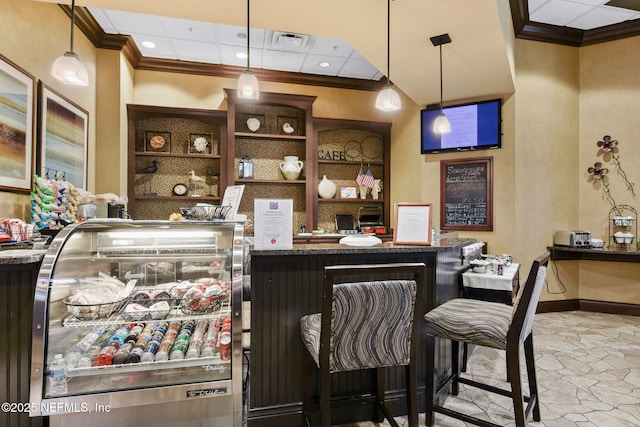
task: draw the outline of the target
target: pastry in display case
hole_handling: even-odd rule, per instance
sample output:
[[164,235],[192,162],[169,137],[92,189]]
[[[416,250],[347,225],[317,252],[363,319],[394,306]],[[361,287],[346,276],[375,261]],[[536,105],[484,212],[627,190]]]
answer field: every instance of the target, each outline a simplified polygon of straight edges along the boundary
[[139,406],[149,406],[169,426],[174,416],[184,422],[186,410],[197,420],[208,419],[220,425],[241,426],[242,378],[241,326],[243,227],[241,223],[221,221],[156,221],[92,220],[67,227],[54,239],[42,264],[37,281],[34,309],[32,373],[30,416],[47,415],[60,418],[62,425],[83,422],[82,417],[99,417],[100,408],[108,408],[112,417],[116,411],[121,418],[136,413]]

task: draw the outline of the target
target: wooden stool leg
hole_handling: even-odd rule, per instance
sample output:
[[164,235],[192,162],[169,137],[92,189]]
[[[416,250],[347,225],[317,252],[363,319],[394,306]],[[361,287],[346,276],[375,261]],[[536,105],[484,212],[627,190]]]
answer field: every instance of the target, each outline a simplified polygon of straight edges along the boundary
[[381,406],[385,404],[385,373],[384,368],[378,368],[373,370],[374,371],[376,388],[376,416],[377,422],[381,422],[386,418]]
[[507,375],[511,384],[512,397],[516,427],[526,427],[525,410],[522,389],[519,360],[519,343],[511,347],[507,347],[506,355],[507,361]]
[[425,426],[430,427],[434,425],[434,411],[433,411],[435,395],[434,396],[435,388],[435,381],[436,381],[434,360],[435,346],[435,337],[430,335],[425,335],[426,348],[425,357],[426,361],[425,400]]
[[417,366],[416,361],[412,360],[405,368],[406,376],[405,380],[407,391],[408,419],[409,427],[418,427],[418,413],[417,382]]
[[527,374],[529,386],[530,399],[536,398],[535,399],[533,410],[533,419],[536,421],[540,421],[541,417],[540,412],[538,391],[537,388],[537,383],[534,353],[533,338],[533,334],[530,334],[524,342],[525,355],[527,370]]
[[[459,395],[459,381],[458,381],[460,373],[460,352],[459,354],[460,347],[460,343],[456,341],[452,341],[452,354],[451,358],[452,362],[451,364],[452,368],[452,373],[451,394],[454,395]],[[466,350],[466,343],[463,343],[463,346]]]
[[329,368],[324,366],[320,368],[319,388],[320,390],[320,407],[321,427],[330,427],[331,423],[331,395],[330,397],[331,382]]

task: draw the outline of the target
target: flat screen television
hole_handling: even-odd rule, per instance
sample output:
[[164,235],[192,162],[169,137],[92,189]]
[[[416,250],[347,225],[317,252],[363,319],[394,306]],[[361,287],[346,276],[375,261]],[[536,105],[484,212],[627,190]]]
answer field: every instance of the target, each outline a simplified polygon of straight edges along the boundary
[[421,111],[421,154],[460,151],[466,151],[492,149],[501,147],[501,99],[490,100],[447,106],[443,110],[451,125],[451,132],[443,135],[435,134],[432,129],[434,121],[440,112],[439,105],[429,106]]

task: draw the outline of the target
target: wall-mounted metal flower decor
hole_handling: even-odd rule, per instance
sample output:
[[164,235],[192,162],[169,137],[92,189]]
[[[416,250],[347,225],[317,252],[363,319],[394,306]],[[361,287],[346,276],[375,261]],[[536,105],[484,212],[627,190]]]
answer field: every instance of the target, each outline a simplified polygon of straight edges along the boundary
[[602,155],[604,160],[607,161],[611,159],[617,167],[619,173],[625,181],[627,188],[632,194],[635,197],[634,183],[631,183],[621,165],[618,145],[618,141],[611,139],[611,136],[605,135],[602,140],[597,142],[597,146],[601,149],[598,151],[598,155]]
[[594,188],[597,183],[601,184],[603,191],[607,196],[614,207],[616,206],[615,200],[614,200],[610,190],[608,180],[606,177],[609,171],[607,168],[604,168],[602,162],[596,162],[593,166],[588,168],[588,172],[590,175],[589,179],[594,182]]

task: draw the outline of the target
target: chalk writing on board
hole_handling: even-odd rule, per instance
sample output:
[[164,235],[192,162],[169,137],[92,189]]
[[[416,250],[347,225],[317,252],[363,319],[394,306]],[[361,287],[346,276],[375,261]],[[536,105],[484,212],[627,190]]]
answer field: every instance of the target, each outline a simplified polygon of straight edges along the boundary
[[491,170],[490,163],[485,159],[466,160],[443,162],[441,169],[442,186],[441,191],[441,229],[475,229],[479,230],[492,229],[492,218],[491,206],[492,202],[491,187]]

